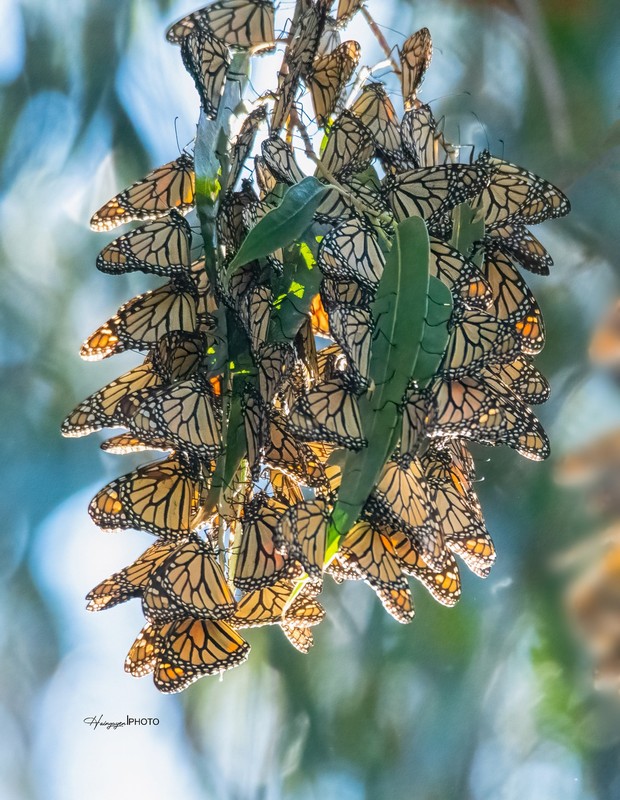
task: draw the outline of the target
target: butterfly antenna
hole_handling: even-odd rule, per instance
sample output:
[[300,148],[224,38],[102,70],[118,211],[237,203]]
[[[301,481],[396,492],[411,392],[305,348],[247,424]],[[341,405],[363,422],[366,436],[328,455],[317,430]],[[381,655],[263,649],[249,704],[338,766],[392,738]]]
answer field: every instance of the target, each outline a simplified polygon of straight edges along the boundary
[[484,134],[486,142],[486,150],[490,153],[490,142],[487,129],[485,124],[483,123],[475,112],[471,111],[471,113],[478,123]]
[[179,154],[180,155],[185,151],[180,148],[179,136],[178,127],[179,116],[177,115],[174,119],[174,126],[176,143]]

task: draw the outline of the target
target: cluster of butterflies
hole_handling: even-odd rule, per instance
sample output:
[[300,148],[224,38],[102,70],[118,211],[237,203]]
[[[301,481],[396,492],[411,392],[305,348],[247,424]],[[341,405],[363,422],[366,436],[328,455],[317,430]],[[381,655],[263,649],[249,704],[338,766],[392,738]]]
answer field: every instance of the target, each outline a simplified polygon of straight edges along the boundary
[[[135,529],[153,534],[157,539],[134,563],[103,581],[88,594],[89,610],[101,610],[138,596],[147,622],[127,655],[126,669],[136,677],[151,673],[161,692],[179,691],[203,675],[219,673],[246,660],[250,647],[239,631],[253,626],[277,625],[297,650],[307,652],[325,612],[317,599],[326,573],[336,581],[365,580],[394,619],[408,623],[415,613],[407,577],[418,579],[440,603],[451,607],[461,596],[458,557],[478,576],[487,576],[496,554],[475,491],[475,467],[466,443],[506,444],[532,460],[546,458],[549,441],[528,405],[545,402],[550,387],[531,361],[545,343],[541,312],[518,267],[545,275],[552,259],[526,226],[568,213],[569,203],[556,187],[523,169],[483,152],[474,163],[460,164],[418,91],[433,52],[429,30],[414,32],[399,50],[403,113],[401,120],[383,82],[356,80],[352,97],[345,97],[361,55],[357,42],[340,42],[340,32],[361,6],[360,0],[341,0],[333,18],[328,0],[301,0],[288,26],[277,87],[254,103],[223,159],[213,225],[201,215],[203,237],[193,237],[192,219],[198,199],[192,156],[185,153],[115,196],[93,216],[90,226],[103,232],[137,219],[144,224],[109,243],[98,256],[97,268],[112,275],[137,270],[166,278],[165,285],[129,300],[82,344],[81,357],[95,361],[129,349],[146,354],[143,362],[86,399],[64,420],[62,434],[76,437],[109,427],[124,430],[101,445],[109,454],[161,450],[166,455],[111,482],[90,502],[89,514],[102,531]],[[361,406],[373,388],[371,364],[376,319],[373,305],[396,224],[413,215],[424,219],[430,235],[430,270],[453,294],[448,345],[437,373],[426,387],[411,385],[401,403],[402,429],[356,524],[341,539],[336,553],[326,553],[327,532],[343,475],[339,454],[366,448]],[[275,48],[273,3],[269,0],[220,0],[176,22],[168,32],[196,83],[206,124],[219,125],[225,80],[232,80],[231,51],[260,52]],[[296,131],[326,188],[305,238],[232,270],[230,263],[252,229],[305,176],[296,159]],[[467,252],[459,252],[455,216],[464,204],[484,220],[483,235]],[[314,154],[304,114],[323,138],[320,154]],[[303,111],[303,90],[312,101],[313,115]]]
[[[620,689],[620,630],[617,623],[620,618],[620,429],[613,428],[566,455],[557,463],[555,474],[558,483],[581,492],[587,501],[591,514],[608,521],[604,531],[588,537],[563,555],[560,563],[567,568],[578,567],[566,590],[565,603],[568,616],[595,663],[595,684],[598,689],[617,693]],[[590,360],[596,366],[607,370],[617,378],[620,361],[620,303],[617,299],[595,328],[589,347]]]

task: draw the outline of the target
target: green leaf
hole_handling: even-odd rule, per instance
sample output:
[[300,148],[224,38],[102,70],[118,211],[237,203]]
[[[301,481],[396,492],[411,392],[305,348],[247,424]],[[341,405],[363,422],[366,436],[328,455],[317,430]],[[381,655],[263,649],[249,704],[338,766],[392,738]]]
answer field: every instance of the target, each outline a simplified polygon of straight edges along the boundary
[[315,213],[328,189],[315,178],[310,176],[305,178],[299,183],[289,188],[279,206],[269,212],[251,229],[228,268],[228,277],[232,274],[236,268],[249,262],[266,256],[278,249],[285,247],[299,239],[311,224]]
[[[328,536],[328,557],[335,552],[340,538],[348,531],[358,518],[362,508],[377,482],[386,461],[390,456],[397,442],[401,416],[400,405],[408,385],[416,373],[416,366],[424,337],[429,301],[429,283],[430,245],[426,225],[420,217],[412,217],[401,222],[397,227],[373,308],[373,314],[376,324],[371,351],[370,372],[373,388],[359,400],[363,433],[369,444],[361,453],[346,453],[342,467],[342,483],[333,513]],[[440,300],[438,289],[433,285],[434,294]],[[424,361],[424,369],[428,368],[428,362]],[[435,348],[438,342],[432,341]]]
[[[474,243],[480,241],[484,237],[485,229],[484,214],[481,207],[475,207],[467,203],[462,203],[453,210],[453,230],[450,245],[465,257],[470,258]],[[476,257],[472,258],[479,267],[482,262]],[[482,253],[480,253],[480,260],[482,257]]]
[[424,388],[437,372],[445,351],[449,336],[448,326],[453,307],[453,299],[452,294],[448,287],[435,277],[430,275],[428,293],[428,304],[422,339],[414,372],[412,376],[420,389]]
[[273,283],[274,297],[274,307],[272,311],[270,341],[292,341],[307,317],[313,297],[318,293],[322,275],[316,264],[315,256],[306,241],[289,247],[285,252],[284,267],[283,274]]

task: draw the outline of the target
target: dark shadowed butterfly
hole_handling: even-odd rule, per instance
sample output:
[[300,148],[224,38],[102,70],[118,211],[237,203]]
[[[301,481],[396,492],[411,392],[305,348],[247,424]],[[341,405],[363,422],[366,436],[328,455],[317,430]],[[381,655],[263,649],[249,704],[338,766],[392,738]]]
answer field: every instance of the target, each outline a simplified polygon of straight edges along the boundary
[[177,211],[172,210],[168,216],[154,221],[118,238],[105,247],[97,257],[96,267],[103,272],[110,274],[121,274],[133,271],[141,271],[157,275],[170,276],[176,273],[189,271],[191,262],[191,230],[189,225]]

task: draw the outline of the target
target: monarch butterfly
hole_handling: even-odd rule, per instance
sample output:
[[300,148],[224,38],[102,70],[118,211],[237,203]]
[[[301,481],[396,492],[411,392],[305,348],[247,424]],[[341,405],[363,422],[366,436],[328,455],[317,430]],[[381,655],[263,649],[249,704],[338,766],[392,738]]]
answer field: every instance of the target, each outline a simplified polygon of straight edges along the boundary
[[95,524],[105,531],[113,531],[133,528],[147,531],[168,540],[186,536],[196,527],[200,509],[200,495],[205,481],[197,464],[181,454],[174,454],[165,459],[142,467],[109,483],[91,501],[88,511]]
[[209,280],[204,258],[199,258],[192,262],[189,269],[189,273],[195,286],[198,296],[198,314],[203,316],[216,313],[217,307],[217,302]]
[[324,278],[321,283],[320,287],[320,291],[324,306],[332,310],[339,305],[359,308],[370,312],[371,303],[374,298],[376,291],[365,287],[354,281],[350,280],[335,280],[328,278]]
[[488,181],[488,174],[482,167],[459,164],[450,164],[406,171],[396,175],[391,175],[384,181],[383,192],[398,222],[412,216],[420,216],[432,224],[461,203],[471,200],[481,193]]
[[476,265],[455,249],[435,238],[430,238],[430,274],[439,279],[449,287],[456,298],[460,298],[470,307],[486,309],[491,301],[492,297],[492,288]]
[[522,267],[536,274],[548,275],[553,264],[553,260],[547,251],[536,237],[522,225],[514,224],[504,224],[500,227],[492,229],[485,237],[484,244],[492,248],[496,248],[507,254]]
[[182,18],[169,27],[166,34],[168,41],[175,44],[182,43],[183,39],[197,29],[206,29],[215,37],[230,46],[242,49],[250,49],[254,52],[272,48],[275,44],[274,21],[274,6],[272,0],[220,0]]
[[483,151],[475,162],[486,170],[490,170],[490,179],[487,186],[482,190],[480,201],[485,214],[486,229],[504,226],[508,223],[517,224],[537,224],[547,219],[565,216],[570,210],[570,203],[561,191],[548,182],[521,167],[491,156],[488,151]]
[[330,17],[326,17],[325,25],[317,48],[317,57],[330,53],[338,47],[341,43],[341,37],[336,23],[334,19]]
[[394,531],[389,534],[391,545],[395,553],[395,560],[400,570],[406,575],[410,575],[423,584],[434,598],[444,606],[454,606],[459,600],[461,593],[461,586],[458,565],[450,553],[444,554],[444,565],[439,569],[434,569],[428,566],[405,533],[401,531]]
[[280,138],[272,135],[271,137],[263,141],[261,148],[264,160],[270,171],[276,178],[277,180],[290,185],[300,182],[305,176],[298,166],[295,160],[294,154],[289,146]]
[[370,131],[352,112],[345,109],[331,125],[328,130],[326,143],[321,159],[322,167],[337,178],[343,178],[365,170],[368,166],[374,154],[374,140]]
[[289,426],[294,435],[303,440],[326,442],[331,443],[354,450],[358,450],[367,445],[361,426],[361,417],[351,382],[343,372],[328,381],[316,385],[305,394],[300,396],[289,412]]
[[250,340],[250,345],[253,353],[257,353],[267,338],[271,316],[273,296],[271,289],[266,286],[259,286],[251,290],[239,307],[240,316]]
[[288,554],[290,558],[299,561],[310,577],[320,579],[323,571],[328,520],[327,504],[324,499],[319,498],[314,500],[302,502],[287,509],[279,519],[274,537],[276,548]]
[[318,625],[325,617],[325,609],[313,599],[321,590],[321,581],[306,580],[297,596],[285,605],[280,623],[280,628],[293,647],[303,653],[307,653],[313,644],[311,626]]
[[244,429],[246,440],[248,469],[253,480],[258,480],[260,473],[261,457],[269,436],[269,427],[267,409],[266,405],[253,387],[247,385],[242,400],[242,405]]
[[216,620],[188,618],[174,622],[162,628],[157,648],[157,656],[154,666],[154,682],[157,689],[165,694],[182,691],[202,676],[220,673],[244,662],[248,657],[250,646],[232,627],[225,622]]
[[443,450],[448,454],[453,464],[471,484],[476,478],[475,462],[470,452],[466,441],[458,438],[453,438],[440,442],[436,442],[436,448]]
[[[225,295],[230,304],[233,308],[237,308],[243,301],[244,296],[256,286],[260,278],[261,270],[259,263],[255,261],[236,269],[228,280],[228,285],[224,288],[220,289]],[[220,285],[224,279],[226,278],[221,278]]]
[[122,403],[122,410],[126,417],[129,429],[140,437],[157,442],[164,441],[205,461],[216,458],[222,450],[221,421],[212,386],[208,378],[202,373],[196,376],[167,387],[151,389],[135,394]]
[[300,75],[306,76],[311,68],[317,52],[326,21],[327,9],[324,3],[309,4],[307,8],[303,9],[297,21],[292,38],[285,52],[285,61],[289,68],[294,68],[299,70]]
[[346,25],[362,6],[364,0],[339,0],[338,5],[336,19],[339,25]]
[[208,29],[196,27],[181,40],[181,54],[184,65],[194,81],[195,86],[200,98],[203,111],[208,119],[216,119],[231,60],[230,52],[225,44],[211,33]]
[[163,442],[148,442],[130,433],[124,433],[113,437],[101,443],[100,447],[104,451],[113,454],[122,455],[139,452],[150,451],[171,451],[174,447]]
[[286,604],[294,588],[295,584],[292,580],[280,579],[271,586],[253,590],[243,595],[237,604],[234,615],[230,619],[230,624],[237,628],[248,628],[279,623]]
[[164,382],[171,382],[188,377],[196,370],[201,363],[205,350],[205,338],[202,333],[189,333],[177,331],[162,337],[153,352],[153,362],[157,371],[163,378]]
[[616,368],[620,363],[620,300],[616,300],[613,305],[605,314],[595,330],[591,340],[588,353],[591,361],[595,364],[609,368]]
[[261,345],[258,351],[258,374],[260,395],[265,403],[270,404],[280,389],[285,378],[293,369],[295,362],[295,351],[289,343],[281,342],[268,342]]
[[301,591],[289,606],[289,601],[295,585],[292,580],[282,579],[271,586],[246,593],[239,602],[234,615],[230,621],[236,628],[255,627],[272,624],[283,624],[292,629],[303,628],[318,624],[325,617],[325,611],[319,604],[313,601],[314,593],[306,590],[307,580]]
[[181,280],[181,276],[175,276],[169,283],[159,288],[137,296],[120,307],[116,314],[89,336],[82,345],[80,355],[85,361],[97,361],[131,349],[142,351],[147,350],[163,336],[178,331],[192,333],[196,329],[197,323],[196,301],[197,295],[194,285],[189,278]]
[[139,390],[160,385],[163,379],[154,368],[151,353],[143,364],[134,368],[90,396],[76,407],[63,422],[61,428],[62,435],[66,437],[80,437],[101,429],[105,427],[124,427],[125,419],[119,408],[120,401],[125,397]]
[[346,370],[346,358],[342,350],[338,344],[334,343],[318,351],[317,356],[317,369],[320,380],[328,380],[340,371]]
[[281,629],[291,644],[301,653],[307,654],[314,643],[312,631],[309,627],[294,627],[288,622],[283,621],[279,624]]
[[203,350],[200,337],[175,333],[161,339],[157,346],[150,351],[142,365],[134,368],[90,396],[80,404],[62,423],[61,432],[64,437],[79,437],[106,427],[125,427],[127,420],[120,407],[121,400],[138,391],[158,386],[164,383],[184,377],[192,372],[201,359]]
[[373,330],[373,321],[371,313],[365,309],[333,304],[329,309],[330,330],[333,337],[346,355],[352,372],[361,384],[368,383],[370,362],[371,342]]
[[276,550],[274,540],[276,527],[286,506],[259,491],[244,507],[244,520],[239,544],[235,541],[233,553],[234,564],[232,580],[235,586],[243,590],[252,590],[272,585],[280,579],[298,577],[303,571],[300,566]]
[[188,272],[191,260],[191,227],[177,211],[172,210],[167,217],[156,220],[116,239],[101,251],[97,258],[96,265],[100,271],[110,274],[120,274],[136,270],[159,275],[170,276],[179,272]]
[[336,224],[341,221],[360,217],[360,211],[352,204],[352,198],[356,198],[361,204],[377,215],[387,212],[387,207],[377,188],[370,182],[363,182],[354,177],[342,177],[338,179],[348,194],[336,189],[328,189],[315,214],[315,219],[319,222],[324,222],[330,224]]
[[513,362],[502,364],[492,364],[482,371],[482,375],[489,373],[506,386],[524,403],[534,405],[546,402],[550,393],[550,387],[547,380],[526,355],[517,357]]
[[533,354],[539,353],[545,343],[545,330],[541,312],[535,299],[528,287],[513,266],[509,258],[497,251],[486,251],[481,269],[492,291],[492,300],[487,311],[512,326],[516,339],[524,353]]
[[402,458],[407,459],[418,455],[427,436],[427,430],[430,421],[427,391],[420,391],[417,384],[413,383],[406,395],[403,407],[403,415],[401,428],[400,447]]
[[378,239],[371,225],[362,219],[354,219],[344,222],[331,229],[322,240],[319,249],[317,262],[324,275],[335,280],[350,279],[358,282],[371,290],[375,289],[382,275],[385,263],[385,258],[379,246]]
[[303,585],[300,591],[293,599],[288,601],[283,611],[283,623],[293,628],[305,628],[319,624],[325,617],[325,609],[314,598],[320,591],[323,584],[319,581],[315,582],[310,580],[306,580]]
[[435,502],[438,508],[447,547],[462,558],[471,571],[481,577],[487,576],[494,562],[496,553],[492,540],[485,526],[479,502],[470,482],[464,474],[448,450],[432,445],[422,458],[431,491],[435,492]]
[[441,530],[438,524],[435,510],[429,500],[427,486],[421,464],[417,458],[412,458],[406,463],[402,458],[394,457],[385,464],[378,482],[365,506],[365,513],[371,522],[378,524],[391,523],[409,533],[418,545],[424,558],[431,566],[441,568],[443,561],[444,548]]
[[385,608],[398,622],[409,623],[414,615],[413,603],[409,587],[397,560],[395,549],[389,536],[380,529],[376,528],[366,521],[360,521],[343,537],[338,555],[340,560],[344,561],[345,567],[359,573],[366,583],[375,591]]
[[405,108],[409,108],[415,100],[418,90],[432,59],[432,40],[428,28],[422,28],[407,38],[399,52],[401,64],[401,78],[402,92]]
[[298,483],[292,478],[277,470],[268,469],[269,479],[269,486],[274,499],[280,503],[287,506],[293,505],[303,500],[303,495]]
[[310,318],[306,317],[300,327],[295,337],[294,344],[294,354],[299,354],[299,360],[295,362],[295,367],[301,370],[301,374],[304,376],[302,392],[304,391],[309,380],[317,381],[320,377],[318,371],[316,342],[312,325]]
[[232,615],[235,609],[234,597],[210,546],[198,538],[191,538],[188,542],[180,544],[149,577],[144,588],[142,601],[143,611],[147,620],[157,623],[164,623],[190,616],[194,618],[226,619]]
[[163,563],[179,544],[175,541],[171,542],[163,540],[158,540],[141,555],[135,562],[101,582],[86,595],[88,601],[87,610],[92,611],[98,611],[112,607],[140,595],[150,576],[157,567]]
[[338,103],[345,87],[359,62],[361,51],[360,45],[354,41],[347,41],[340,44],[332,51],[316,58],[307,73],[305,80],[310,91],[317,124],[321,127],[325,126]]
[[323,337],[329,337],[329,318],[322,301],[320,293],[317,293],[313,298],[309,310],[312,329],[313,333]]
[[134,677],[142,677],[153,672],[157,659],[162,638],[162,634],[169,630],[170,625],[158,626],[147,623],[140,632],[131,647],[125,660],[124,670]]
[[549,443],[545,433],[535,416],[502,384],[488,376],[482,381],[464,376],[459,381],[439,381],[432,385],[430,396],[428,435],[439,437],[453,436],[470,439],[489,445],[505,444],[513,448],[522,455],[533,460],[544,460],[549,454]]
[[262,123],[266,120],[267,108],[265,105],[261,105],[251,111],[245,119],[237,136],[231,148],[230,161],[230,168],[228,176],[227,185],[227,189],[234,189],[242,169],[253,147],[257,132]]
[[176,159],[154,170],[141,180],[136,182],[102,206],[91,218],[90,225],[93,230],[101,231],[108,230],[134,220],[153,220],[165,215],[174,209],[180,212],[187,211],[195,205],[195,182],[193,157],[183,154]]
[[267,166],[265,159],[261,156],[256,155],[254,159],[254,172],[261,194],[261,198],[263,198],[275,189],[277,181]]
[[[338,465],[327,463],[326,458],[322,458],[320,453],[315,452],[315,459],[310,461],[309,466],[311,485],[315,487],[327,497],[333,498],[335,493],[340,488],[342,477],[342,471]],[[311,443],[311,449],[315,451],[319,447],[323,447],[323,443]]]
[[301,484],[330,490],[340,471],[335,467],[326,467],[307,443],[297,441],[288,430],[287,419],[279,411],[271,414],[269,422],[269,437],[264,449],[264,461],[271,467],[281,471]]
[[237,192],[227,191],[221,199],[216,219],[216,227],[219,240],[228,247],[234,250],[239,247],[249,230],[256,224],[257,216],[257,209],[259,201],[249,180],[243,179],[241,190]]
[[378,82],[371,82],[365,86],[360,96],[350,108],[351,112],[356,115],[372,134],[380,153],[393,156],[401,151],[402,144],[399,121],[394,107],[386,92],[384,85]]
[[307,445],[294,439],[288,430],[286,417],[278,412],[271,412],[268,423],[268,435],[264,450],[264,460],[271,467],[282,471],[289,476],[301,483],[307,480],[306,463],[313,456]]
[[420,105],[406,111],[402,118],[400,130],[403,148],[405,153],[415,164],[419,168],[438,166],[446,163],[453,151],[449,150],[444,138],[438,131],[436,122],[429,105]]
[[276,98],[272,112],[270,129],[271,128],[272,135],[277,135],[288,120],[300,87],[300,81],[302,69],[301,62],[297,61],[288,62],[288,68],[284,73],[279,73],[279,83]]
[[456,309],[450,324],[451,329],[447,346],[439,372],[445,377],[450,379],[475,374],[482,368],[491,364],[511,361],[520,353],[513,328],[508,324],[481,310]]
[[[449,447],[450,443],[460,444],[462,449],[462,443],[458,440],[448,441],[433,441],[421,457],[420,461],[428,481],[438,485],[448,485],[457,491],[460,496],[465,499],[470,508],[481,518],[482,510],[473,486],[475,475],[472,464],[471,469],[463,464],[458,452]],[[472,459],[467,450],[468,459]]]

